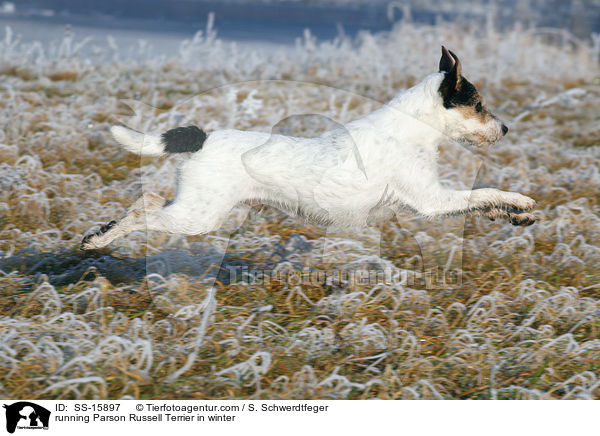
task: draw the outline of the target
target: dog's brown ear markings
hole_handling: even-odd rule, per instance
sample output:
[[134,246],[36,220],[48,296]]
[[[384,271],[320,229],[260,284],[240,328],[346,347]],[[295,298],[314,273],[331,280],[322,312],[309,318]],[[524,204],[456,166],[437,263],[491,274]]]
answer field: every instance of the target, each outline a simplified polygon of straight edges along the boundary
[[454,61],[451,56],[448,50],[443,46],[442,47],[442,55],[440,59],[439,66],[439,71],[442,72],[450,72],[450,71],[454,65]]

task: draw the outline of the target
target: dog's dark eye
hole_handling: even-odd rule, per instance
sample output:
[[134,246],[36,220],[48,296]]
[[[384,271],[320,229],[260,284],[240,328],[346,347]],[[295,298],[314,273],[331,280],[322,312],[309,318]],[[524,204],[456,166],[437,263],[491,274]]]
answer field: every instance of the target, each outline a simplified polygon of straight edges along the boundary
[[478,102],[475,107],[476,112],[481,113],[483,109],[482,104],[481,102]]

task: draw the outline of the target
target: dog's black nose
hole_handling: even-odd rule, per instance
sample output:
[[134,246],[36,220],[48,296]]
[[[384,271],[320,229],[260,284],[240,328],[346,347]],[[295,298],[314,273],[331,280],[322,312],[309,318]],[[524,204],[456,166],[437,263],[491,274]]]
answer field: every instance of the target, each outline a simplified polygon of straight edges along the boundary
[[507,126],[503,124],[502,123],[502,127],[501,127],[503,135],[507,135],[506,134],[508,131],[509,130]]

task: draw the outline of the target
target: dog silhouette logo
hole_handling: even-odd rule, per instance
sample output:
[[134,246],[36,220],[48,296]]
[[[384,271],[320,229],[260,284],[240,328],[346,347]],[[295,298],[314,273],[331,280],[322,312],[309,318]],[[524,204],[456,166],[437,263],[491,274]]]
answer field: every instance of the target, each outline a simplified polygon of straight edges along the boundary
[[8,405],[4,405],[6,416],[6,428],[9,433],[14,433],[17,428],[22,429],[48,429],[51,412],[43,407],[31,402],[22,401]]

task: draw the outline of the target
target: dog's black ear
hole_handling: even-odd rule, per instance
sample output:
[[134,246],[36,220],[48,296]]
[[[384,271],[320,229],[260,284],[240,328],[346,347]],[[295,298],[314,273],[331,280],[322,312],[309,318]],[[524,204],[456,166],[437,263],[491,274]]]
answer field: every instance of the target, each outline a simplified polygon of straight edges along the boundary
[[[459,59],[452,51],[448,51],[443,47],[442,59],[440,62],[440,69],[443,62],[445,67],[449,61],[452,60],[452,66],[445,73],[444,77],[440,86],[439,91],[444,101],[444,107],[449,108],[455,106],[456,95],[461,91],[461,82],[462,78],[461,73],[461,64]],[[448,60],[444,60],[445,56],[447,56]]]
[[451,56],[448,50],[443,46],[442,47],[442,55],[440,59],[439,66],[439,72],[450,72],[450,71],[454,65],[454,61]]
[[[443,52],[441,61],[440,62],[440,69],[442,65],[446,68],[448,63],[452,60],[452,66],[447,71],[441,85],[442,94],[445,98],[454,92],[459,90],[461,86],[461,64],[459,58],[451,51],[445,49],[445,47],[442,47]],[[444,69],[439,71],[445,71]]]
[[461,63],[459,59],[454,52],[450,51],[449,52],[452,57],[453,57],[455,62],[453,67],[450,71],[450,75],[451,75],[453,80],[455,80],[455,88],[457,91],[460,87],[461,83],[461,77],[462,72]]

